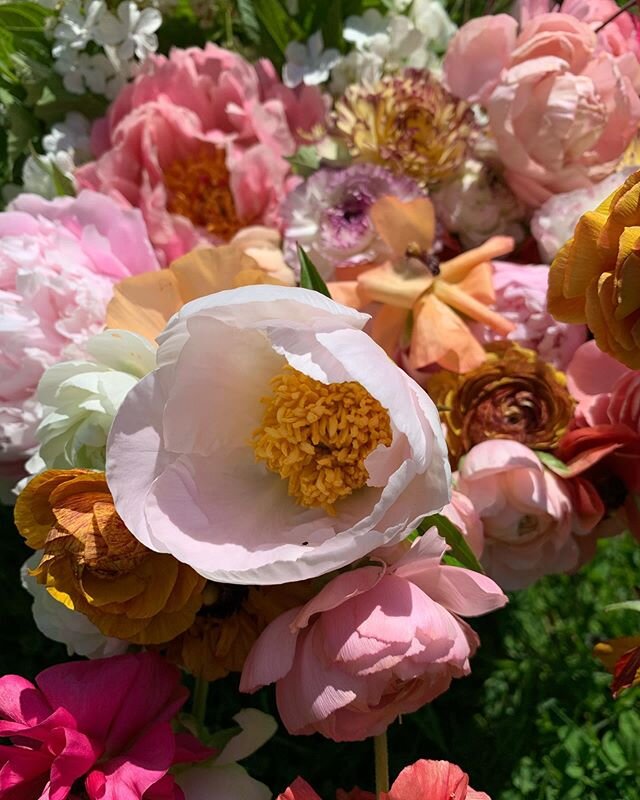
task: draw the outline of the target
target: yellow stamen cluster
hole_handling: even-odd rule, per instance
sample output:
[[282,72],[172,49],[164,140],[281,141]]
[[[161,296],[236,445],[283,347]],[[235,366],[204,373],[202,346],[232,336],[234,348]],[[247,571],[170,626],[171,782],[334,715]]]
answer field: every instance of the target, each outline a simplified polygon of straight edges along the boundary
[[252,442],[257,460],[265,462],[268,469],[288,480],[289,493],[303,507],[322,507],[330,516],[335,514],[335,503],[366,485],[369,476],[363,461],[379,445],[389,446],[393,438],[388,411],[357,382],[324,384],[290,367],[286,368],[272,380],[273,394],[262,401],[266,406],[262,426],[256,431]]
[[215,147],[201,149],[186,159],[173,162],[163,174],[168,194],[167,208],[172,213],[179,214],[188,218],[196,225],[205,229],[213,236],[221,241],[229,241],[243,226],[243,222],[238,217],[230,185],[230,178],[226,163],[226,155],[223,149]]

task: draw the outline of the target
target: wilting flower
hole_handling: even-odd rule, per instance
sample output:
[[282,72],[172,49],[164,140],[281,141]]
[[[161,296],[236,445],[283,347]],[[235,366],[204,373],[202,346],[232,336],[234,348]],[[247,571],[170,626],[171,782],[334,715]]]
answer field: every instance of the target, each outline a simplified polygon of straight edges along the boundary
[[119,94],[105,118],[94,126],[93,144],[98,160],[77,170],[78,184],[109,193],[142,210],[154,245],[168,263],[203,242],[227,242],[243,227],[255,224],[278,225],[280,202],[296,182],[284,157],[293,154],[303,134],[323,124],[326,110],[322,94],[313,86],[293,90],[282,85],[271,63],[263,59],[254,67],[238,55],[209,43],[205,48],[173,49],[168,57],[158,56],[148,59],[140,75]]
[[475,445],[488,439],[501,439],[514,440],[535,449],[549,450],[555,447],[572,419],[574,402],[567,389],[565,375],[540,359],[535,352],[506,342],[490,345],[486,361],[478,368],[462,375],[443,371],[435,374],[427,380],[429,394],[441,410],[451,460],[454,464]]
[[126,210],[107,197],[91,192],[83,192],[76,198],[66,197],[50,201],[31,195],[21,195],[0,218],[0,313],[3,319],[0,334],[0,462],[21,462],[36,447],[35,430],[41,417],[41,409],[35,398],[36,387],[46,368],[59,361],[84,355],[87,338],[103,329],[106,308],[114,283],[128,276],[158,269],[158,264],[148,239],[142,217],[137,210]]
[[583,475],[595,485],[611,518],[610,525],[622,530],[630,528],[636,537],[640,537],[640,510],[638,506],[640,491],[640,373],[630,370],[600,351],[594,342],[590,341],[580,346],[570,364],[567,373],[569,389],[578,402],[573,427],[560,441],[557,454],[568,466],[570,475]]
[[169,552],[210,579],[222,583],[268,584],[300,580],[344,566],[379,546],[407,536],[423,515],[447,503],[449,476],[437,412],[430,400],[361,329],[368,318],[309,290],[286,287],[250,286],[212,295],[189,303],[174,317],[159,340],[158,367],[131,390],[116,416],[107,449],[107,475],[118,511],[127,526],[144,545],[161,552]]
[[525,238],[524,220],[526,216],[526,209],[500,177],[479,161],[469,158],[464,164],[462,174],[445,183],[432,193],[432,198],[440,218],[448,231],[456,234],[465,248],[472,248],[480,245],[490,237],[498,235],[511,236],[517,244]]
[[640,295],[635,277],[640,267],[640,238],[637,233],[640,222],[640,170],[629,177],[622,186],[605,200],[598,208],[583,215],[577,225],[574,236],[560,251],[552,264],[549,279],[548,308],[553,316],[565,322],[586,323],[594,335],[598,347],[632,369],[640,369]]
[[355,741],[383,733],[398,715],[415,711],[448,689],[452,679],[470,674],[469,660],[480,642],[475,634],[457,615],[476,616],[504,606],[507,599],[492,580],[476,572],[440,564],[447,546],[433,527],[393,564],[363,567],[336,576],[309,602],[278,617],[262,634],[247,659],[240,682],[240,690],[250,692],[274,682],[279,714],[288,732],[296,734],[320,733],[335,741]]
[[93,623],[83,614],[68,607],[54,598],[42,584],[38,583],[32,572],[39,565],[40,555],[37,551],[26,561],[21,570],[21,580],[23,588],[33,597],[32,612],[36,627],[47,638],[65,645],[69,656],[78,655],[93,658],[102,658],[123,654],[128,648],[128,643],[120,639],[105,637]]
[[199,761],[214,754],[189,734],[174,734],[171,722],[186,700],[187,692],[180,684],[179,672],[153,653],[138,653],[97,660],[59,664],[39,673],[34,684],[16,675],[0,677],[0,736],[9,741],[0,752],[0,793],[7,797],[48,797],[64,800],[84,796],[91,800],[114,798],[180,800],[183,796],[168,770],[175,764]]
[[43,419],[35,433],[40,445],[38,454],[47,468],[64,469],[76,467],[95,469],[104,469],[107,436],[117,409],[130,389],[155,366],[155,347],[142,337],[128,331],[105,331],[88,340],[85,348],[94,361],[78,360],[60,363],[48,368],[38,385],[37,398],[43,406]]
[[127,330],[141,335],[154,342],[172,316],[191,300],[228,289],[257,284],[294,285],[294,271],[285,263],[279,245],[280,235],[269,229],[257,227],[241,231],[229,245],[214,247],[200,247],[173,262],[168,269],[123,280],[114,287],[113,296],[107,308],[107,327]]
[[[515,324],[515,329],[507,334],[507,339],[536,352],[540,358],[563,371],[578,347],[587,339],[587,327],[556,322],[547,310],[547,297],[549,269],[546,265],[525,265],[499,261],[494,261],[493,266],[493,284],[496,298],[493,308],[504,317]],[[498,341],[504,338],[486,325],[477,324],[472,326],[473,331],[483,345]]]
[[224,584],[208,583],[203,594],[203,604],[193,624],[183,633],[161,648],[168,660],[182,667],[195,676],[210,681],[218,680],[232,672],[241,672],[247,657],[256,640],[269,623],[282,613],[308,600],[313,592],[313,586],[308,582],[278,586],[252,587]]
[[190,568],[169,555],[152,552],[132,536],[116,513],[103,473],[81,470],[48,470],[30,481],[19,496],[15,508],[15,524],[31,548],[42,551],[39,564],[32,573],[57,601],[86,615],[103,634],[140,644],[166,642],[189,627],[202,603],[202,593],[205,581]]
[[336,104],[336,128],[347,142],[353,156],[359,160],[380,164],[394,171],[406,174],[425,185],[438,184],[456,175],[468,156],[475,129],[474,116],[467,104],[454,98],[430,72],[408,69],[399,75],[385,77],[371,87],[357,84],[348,87],[344,95]]
[[[456,765],[443,761],[431,761],[421,759],[401,771],[388,792],[381,792],[378,800],[443,800],[491,800],[485,793],[474,790],[468,786],[469,776]],[[303,779],[299,778],[276,800],[322,800]],[[355,789],[352,793],[338,792],[337,800],[375,800],[376,795]]]
[[[462,461],[455,488],[469,498],[482,520],[484,531],[484,548],[482,562],[488,573],[505,590],[524,588],[545,575],[574,570],[581,562],[580,537],[586,535],[585,520],[576,517],[568,484],[544,467],[534,452],[519,442],[504,439],[481,442],[471,449]],[[588,522],[592,527],[600,520],[597,515]]]
[[636,132],[640,118],[640,102],[634,85],[640,73],[640,64],[630,52],[622,59],[605,52],[596,53],[596,33],[587,25],[566,13],[539,14],[523,25],[519,33],[515,19],[504,14],[472,20],[464,25],[451,42],[444,64],[446,83],[455,96],[485,105],[499,156],[506,168],[506,178],[517,195],[530,206],[538,207],[553,194],[587,187],[611,173]]
[[416,182],[405,176],[396,175],[382,167],[369,164],[355,164],[343,170],[321,169],[290,194],[283,204],[282,212],[285,232],[285,246],[289,263],[297,265],[296,243],[303,247],[323,277],[329,281],[347,273],[350,278],[353,271],[345,268],[362,268],[383,263],[391,257],[390,248],[377,231],[369,212],[376,201],[385,196],[393,196],[404,202],[420,197],[422,193]]
[[469,660],[480,642],[475,634],[457,615],[476,616],[504,606],[506,598],[495,583],[484,575],[461,568],[440,564],[447,545],[433,527],[394,563],[359,568],[336,576],[309,602],[280,616],[264,631],[249,656],[242,674],[239,690],[252,692],[267,684],[276,683],[276,699],[281,719],[290,734],[320,733],[336,741],[355,741],[382,733],[401,714],[415,711],[448,689],[452,679],[470,674]]

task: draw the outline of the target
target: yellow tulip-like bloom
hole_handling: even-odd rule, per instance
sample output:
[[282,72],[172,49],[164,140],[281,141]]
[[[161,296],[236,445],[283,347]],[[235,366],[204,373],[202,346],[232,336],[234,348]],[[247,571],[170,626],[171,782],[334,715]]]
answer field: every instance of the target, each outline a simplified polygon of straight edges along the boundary
[[640,170],[629,177],[624,184],[596,209],[583,215],[577,225],[574,235],[559,252],[551,267],[549,279],[548,306],[550,313],[560,321],[575,323],[586,323],[593,333],[597,344],[601,349],[632,369],[640,369]]
[[179,562],[172,555],[152,552],[134,538],[117,514],[103,473],[77,469],[69,470],[48,470],[32,480],[19,496],[15,510],[16,525],[30,547],[43,552],[40,563],[32,573],[54,598],[69,608],[83,613],[107,636],[120,638],[136,644],[153,644],[169,641],[190,626],[203,602],[202,595],[206,581],[191,568]]
[[386,76],[370,87],[360,84],[351,85],[336,105],[336,129],[345,138],[353,156],[359,160],[380,164],[394,171],[409,175],[424,185],[434,185],[454,177],[460,170],[469,153],[471,141],[476,129],[473,113],[467,104],[451,95],[438,80],[427,71],[409,69],[397,76]]

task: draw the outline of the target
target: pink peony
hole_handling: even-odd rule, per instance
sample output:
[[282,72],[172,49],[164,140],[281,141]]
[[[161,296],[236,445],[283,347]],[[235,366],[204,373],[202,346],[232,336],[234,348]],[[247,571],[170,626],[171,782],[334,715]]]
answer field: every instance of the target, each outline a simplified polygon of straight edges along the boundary
[[153,653],[138,653],[97,660],[60,664],[43,671],[37,676],[35,685],[15,674],[0,678],[0,736],[10,742],[0,746],[0,796],[17,800],[62,800],[82,796],[92,800],[180,800],[185,798],[168,771],[174,764],[198,761],[214,755],[189,734],[174,734],[171,722],[186,700],[188,692],[180,686],[180,673]]
[[[594,501],[592,489],[586,481],[578,487],[564,481],[544,467],[534,452],[520,443],[509,440],[488,440],[475,446],[466,454],[459,472],[456,488],[468,497],[482,519],[485,545],[482,561],[488,573],[505,590],[524,588],[545,575],[571,571],[579,566],[583,558],[580,544],[575,537],[586,536],[600,519],[602,508],[591,508]],[[578,488],[588,494],[575,509],[574,502],[580,499],[573,489]]]
[[107,477],[118,512],[136,538],[155,551],[169,552],[211,580],[228,583],[273,584],[309,578],[349,564],[375,548],[406,537],[425,514],[441,509],[449,498],[449,469],[437,410],[428,396],[361,330],[368,317],[309,290],[290,287],[250,286],[211,295],[186,304],[159,338],[158,367],[129,392],[115,418],[107,448]]
[[86,190],[76,198],[65,197],[50,201],[34,195],[20,195],[0,217],[0,311],[3,323],[0,329],[0,463],[21,462],[36,445],[34,431],[41,417],[40,408],[33,395],[46,368],[59,361],[82,356],[86,339],[103,329],[106,309],[115,283],[126,277],[159,268],[139,210],[124,210],[110,198]]
[[480,643],[474,631],[457,616],[476,616],[500,608],[507,600],[493,580],[470,570],[440,564],[447,545],[433,527],[394,563],[362,567],[336,576],[309,602],[280,616],[264,630],[246,660],[239,689],[250,692],[275,681],[278,710],[286,729],[292,734],[320,733],[336,741],[354,741],[380,734],[401,714],[415,711],[447,690],[452,679],[470,674],[469,660]]
[[[380,800],[491,800],[485,793],[473,790],[468,784],[469,776],[456,765],[443,761],[434,761],[421,759],[401,771],[389,791],[381,793]],[[278,796],[277,800],[321,800],[312,788],[302,779],[298,778],[284,793]],[[338,791],[337,800],[374,800],[376,795],[356,789],[349,793]]]
[[[587,328],[583,325],[559,323],[547,312],[547,292],[549,268],[545,265],[523,265],[506,262],[493,262],[493,284],[496,297],[493,308],[517,326],[506,338],[537,352],[542,359],[564,371],[575,350],[587,339]],[[472,330],[481,343],[486,344],[505,339],[486,326],[474,323]]]
[[620,157],[635,135],[640,119],[640,100],[634,87],[640,74],[640,64],[632,52],[616,58],[607,52],[596,52],[596,35],[587,24],[566,13],[550,13],[535,16],[526,23],[518,35],[516,21],[505,15],[473,20],[463,26],[453,39],[444,63],[446,81],[454,94],[485,105],[498,154],[506,169],[506,177],[513,191],[530,206],[538,207],[553,194],[587,187],[611,173]]
[[481,518],[469,499],[457,490],[453,490],[450,503],[442,509],[441,514],[446,517],[461,531],[474,554],[480,559],[484,548],[484,532]]
[[322,94],[313,86],[290,89],[282,85],[271,63],[263,60],[254,67],[238,55],[209,43],[205,48],[173,49],[168,57],[150,56],[141,74],[125,88],[111,106],[105,119],[95,124],[92,141],[98,159],[77,170],[78,184],[105,192],[142,210],[154,245],[168,263],[189,251],[203,240],[216,243],[229,240],[240,228],[255,224],[279,226],[279,204],[297,182],[283,156],[292,155],[304,135],[323,126],[327,108]]

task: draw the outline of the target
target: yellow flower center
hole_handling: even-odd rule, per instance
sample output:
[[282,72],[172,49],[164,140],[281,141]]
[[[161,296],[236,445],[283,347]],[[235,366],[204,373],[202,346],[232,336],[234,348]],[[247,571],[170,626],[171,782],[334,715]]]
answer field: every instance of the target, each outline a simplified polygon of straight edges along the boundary
[[207,230],[212,236],[228,242],[243,226],[243,222],[238,217],[230,184],[230,178],[226,163],[226,155],[224,149],[217,148],[203,148],[184,160],[174,161],[164,173],[165,184],[168,192],[168,202],[167,207],[170,212],[184,216],[191,220],[194,224]]
[[252,443],[257,460],[265,463],[268,469],[288,480],[289,493],[303,507],[322,507],[327,514],[335,515],[335,503],[366,485],[369,475],[363,461],[379,445],[389,446],[393,438],[388,411],[357,382],[324,384],[288,366],[272,380],[273,395],[262,399],[266,407],[261,427],[255,431]]

